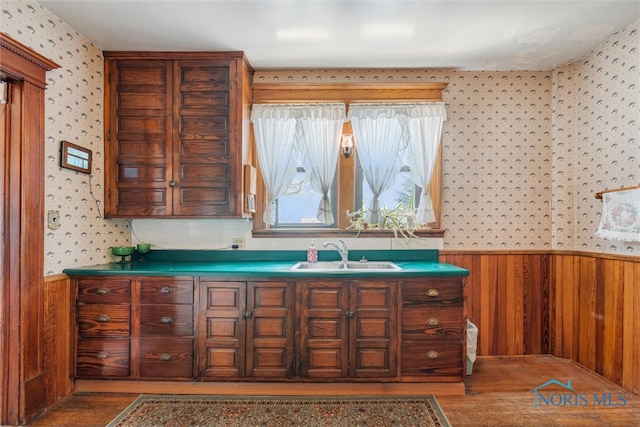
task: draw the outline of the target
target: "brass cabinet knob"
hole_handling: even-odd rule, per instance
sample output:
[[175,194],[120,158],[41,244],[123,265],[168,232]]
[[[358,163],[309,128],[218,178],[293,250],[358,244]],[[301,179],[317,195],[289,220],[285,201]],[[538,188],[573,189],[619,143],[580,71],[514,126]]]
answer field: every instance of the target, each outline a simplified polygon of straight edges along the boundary
[[434,350],[427,352],[426,357],[429,359],[435,359],[439,358],[439,353],[436,351],[432,351]]
[[106,295],[110,294],[110,289],[102,287],[98,289],[97,288],[96,293],[99,295]]
[[96,321],[101,322],[106,322],[110,321],[110,317],[108,315],[104,314],[100,315],[99,314],[96,318]]
[[426,322],[427,326],[438,326],[440,323],[439,319],[435,318],[428,318]]
[[162,317],[161,316],[160,323],[167,325],[169,325],[173,323],[173,321],[172,317],[166,316]]
[[439,296],[440,293],[438,289],[437,289],[432,288],[427,290],[426,295],[428,297],[435,297]]
[[96,354],[96,358],[101,359],[107,359],[109,357],[109,353],[106,351],[102,351]]
[[171,180],[173,181],[169,181],[169,185],[171,188],[175,188],[178,187],[178,183],[179,182]]
[[164,287],[158,290],[158,292],[162,294],[171,294],[173,291],[174,290],[168,287]]
[[160,360],[165,361],[171,361],[173,357],[172,356],[171,354],[161,354],[159,358]]

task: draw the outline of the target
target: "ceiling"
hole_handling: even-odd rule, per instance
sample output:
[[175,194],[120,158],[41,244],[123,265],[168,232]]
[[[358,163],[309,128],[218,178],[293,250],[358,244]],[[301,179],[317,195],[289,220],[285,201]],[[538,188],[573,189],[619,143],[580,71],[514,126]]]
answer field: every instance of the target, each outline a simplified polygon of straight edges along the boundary
[[548,70],[586,55],[616,32],[626,27],[640,17],[640,0],[495,1],[429,0],[37,0],[102,50],[211,51],[243,50],[255,69],[402,68],[429,68],[467,70]]

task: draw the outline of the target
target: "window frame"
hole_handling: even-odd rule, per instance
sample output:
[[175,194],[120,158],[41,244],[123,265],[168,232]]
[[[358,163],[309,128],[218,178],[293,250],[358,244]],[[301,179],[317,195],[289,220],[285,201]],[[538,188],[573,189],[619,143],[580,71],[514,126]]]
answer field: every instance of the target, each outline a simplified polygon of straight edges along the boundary
[[[442,93],[449,83],[430,83],[356,84],[342,83],[330,84],[270,83],[253,83],[252,87],[253,103],[301,103],[344,102],[348,110],[351,102],[442,102]],[[252,164],[256,165],[257,177],[256,211],[253,220],[252,237],[282,237],[337,236],[383,237],[394,236],[393,230],[352,230],[347,228],[350,224],[345,211],[355,211],[355,198],[357,142],[354,147],[354,155],[348,158],[340,156],[337,171],[337,214],[337,228],[282,228],[272,229],[262,220],[265,198],[265,191],[257,158],[252,124],[250,130],[250,159]],[[442,237],[445,231],[440,228],[441,196],[442,146],[441,144],[429,189],[437,221],[428,224],[429,228],[419,229],[415,234],[419,236]],[[343,134],[352,133],[351,122],[346,122],[343,127]]]

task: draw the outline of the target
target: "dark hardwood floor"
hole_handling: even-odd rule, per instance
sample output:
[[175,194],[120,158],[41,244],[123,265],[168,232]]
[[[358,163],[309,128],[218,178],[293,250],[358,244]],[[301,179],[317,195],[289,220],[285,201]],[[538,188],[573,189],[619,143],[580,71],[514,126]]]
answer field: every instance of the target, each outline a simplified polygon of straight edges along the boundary
[[[465,396],[436,396],[450,422],[453,427],[506,426],[600,426],[614,427],[640,426],[640,398],[627,392],[623,389],[598,375],[570,361],[549,356],[524,356],[520,357],[489,357],[479,358],[474,365],[473,374],[468,377]],[[103,427],[129,405],[138,395],[134,394],[77,393],[52,410],[30,423],[28,427]],[[553,379],[566,385],[570,380],[570,387],[575,391],[568,391],[556,383],[538,390],[541,396],[537,407],[533,390]]]

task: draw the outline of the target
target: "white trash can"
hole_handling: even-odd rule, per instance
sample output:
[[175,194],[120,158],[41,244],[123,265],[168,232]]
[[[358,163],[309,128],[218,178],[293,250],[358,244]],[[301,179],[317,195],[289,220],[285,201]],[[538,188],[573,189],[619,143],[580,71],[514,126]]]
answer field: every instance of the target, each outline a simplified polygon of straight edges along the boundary
[[473,370],[473,365],[476,359],[477,345],[478,329],[476,325],[471,322],[472,321],[467,320],[467,350],[466,373],[467,375],[471,375]]

